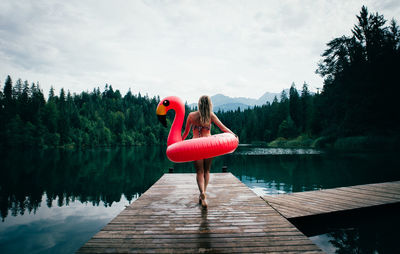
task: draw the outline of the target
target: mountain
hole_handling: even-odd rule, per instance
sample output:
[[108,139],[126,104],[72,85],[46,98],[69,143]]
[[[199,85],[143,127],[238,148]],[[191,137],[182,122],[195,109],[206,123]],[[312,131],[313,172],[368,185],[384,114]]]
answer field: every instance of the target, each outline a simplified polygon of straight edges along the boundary
[[[262,105],[267,103],[265,102],[268,102],[272,103],[275,97],[275,95],[278,99],[278,101],[280,97],[280,93],[273,93],[267,92],[263,94],[257,101],[257,105]],[[288,95],[288,89],[285,89],[285,91]]]
[[[257,105],[258,106],[265,104],[268,102],[272,103],[275,96],[280,97],[280,93],[271,93],[267,92],[258,99],[242,97],[230,97],[222,94],[218,94],[211,96],[211,98],[213,105],[213,111],[218,112],[219,110],[223,111],[236,110],[240,107],[241,111],[248,108],[251,108]],[[197,103],[193,103],[189,105],[191,108],[197,107]]]
[[[211,96],[211,98],[213,105],[213,111],[217,113],[219,109],[222,111],[237,110],[239,106],[241,110],[242,110],[256,106],[260,106],[266,104],[267,102],[272,103],[276,95],[279,101],[280,99],[281,93],[274,93],[266,92],[258,99],[242,97],[230,97],[222,94],[218,94]],[[189,105],[192,108],[197,107],[197,103],[193,103]],[[289,98],[289,89],[284,89],[284,90]],[[301,91],[298,90],[299,95],[301,95]],[[313,91],[309,93],[314,94]]]
[[227,103],[225,104],[220,105],[216,106],[213,106],[213,111],[215,112],[222,111],[237,110],[239,107],[241,111],[242,110],[253,107],[251,106],[246,104],[240,103]]
[[217,94],[211,97],[213,104],[215,107],[227,104],[234,104],[236,103],[245,105],[252,106],[256,105],[257,101],[256,99],[241,97],[231,98],[233,97],[226,96],[222,94]]

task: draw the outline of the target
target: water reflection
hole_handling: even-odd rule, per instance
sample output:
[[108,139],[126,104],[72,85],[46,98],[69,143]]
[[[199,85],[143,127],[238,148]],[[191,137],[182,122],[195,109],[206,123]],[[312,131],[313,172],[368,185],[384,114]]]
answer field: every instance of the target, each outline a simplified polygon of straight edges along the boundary
[[68,206],[58,207],[58,200],[54,200],[51,207],[47,207],[48,199],[44,194],[42,201],[39,205],[40,209],[34,214],[25,213],[24,216],[8,217],[4,222],[0,223],[0,253],[73,253],[113,218],[123,210],[126,205],[129,205],[129,201],[122,195],[120,202],[114,202],[112,207],[100,202],[98,206],[86,205],[78,201],[71,201]]
[[[43,253],[70,253],[76,250],[127,205],[144,192],[170,168],[174,166],[174,172],[194,172],[192,163],[173,164],[166,159],[164,147],[134,147],[128,148],[97,149],[78,151],[54,150],[30,151],[0,151],[0,158],[2,165],[0,171],[0,211],[3,222],[0,222],[0,253],[29,253],[34,250]],[[360,184],[400,180],[400,164],[396,154],[382,153],[362,153],[358,154],[336,153],[304,149],[273,149],[241,146],[234,154],[219,157],[213,160],[212,172],[221,172],[222,166],[227,166],[232,173],[259,195],[287,193]],[[352,239],[352,233],[339,233],[324,237],[328,240],[337,239],[338,246],[347,239]],[[200,227],[206,230],[208,226],[206,213]],[[202,246],[207,246],[207,241]]]
[[[64,206],[75,200],[85,203],[90,203],[97,206],[102,201],[106,207],[120,200],[122,193],[129,202],[135,195],[139,195],[149,188],[170,167],[174,167],[174,172],[194,172],[192,163],[173,164],[166,159],[164,147],[136,147],[127,148],[100,149],[77,151],[54,150],[30,151],[0,151],[0,157],[2,164],[0,183],[0,212],[3,220],[10,214],[14,216],[22,215],[26,212],[35,213],[39,207],[44,194],[46,194],[46,205],[50,207],[54,206],[53,201],[57,200],[57,206]],[[228,166],[228,170],[232,173],[259,195],[287,193],[377,182],[391,181],[400,179],[400,164],[395,154],[381,153],[342,154],[324,152],[312,149],[286,149],[262,148],[241,146],[234,154],[219,157],[213,160],[212,172],[221,172],[222,166]]]
[[209,223],[207,216],[208,216],[208,210],[206,209],[200,208],[201,210],[201,221],[199,227],[199,231],[197,237],[198,249],[202,249],[205,251],[209,250],[212,246],[211,247]]
[[332,223],[324,230],[329,232],[310,237],[312,241],[318,245],[324,252],[328,253],[400,253],[400,247],[398,244],[398,234],[397,232],[400,225],[400,219],[398,215],[400,208],[399,206],[386,209],[381,209],[380,211],[376,209],[372,212],[366,211],[361,211],[354,216],[346,217],[345,213],[341,217],[333,218],[333,221],[340,220],[340,222]]
[[137,195],[142,193],[152,185],[163,173],[170,163],[165,158],[162,147],[147,147],[146,149],[136,148],[125,148],[73,151],[58,150],[5,152],[0,153],[3,164],[0,181],[0,207],[2,219],[6,218],[9,212],[14,216],[22,215],[26,212],[35,213],[38,209],[44,195],[46,193],[46,204],[48,208],[54,206],[53,200],[57,200],[57,206],[63,206],[77,200],[83,203],[90,203],[97,206],[102,202],[108,207],[114,202],[120,201],[122,193],[129,201]]
[[337,153],[326,151],[319,151],[312,154],[274,154],[274,149],[263,148],[266,152],[262,154],[249,156],[245,155],[250,148],[246,147],[240,147],[234,155],[217,158],[214,163],[214,168],[220,169],[223,165],[228,165],[228,169],[243,182],[248,186],[255,189],[262,194],[274,194],[296,192],[371,183],[400,180],[400,163],[395,153]]

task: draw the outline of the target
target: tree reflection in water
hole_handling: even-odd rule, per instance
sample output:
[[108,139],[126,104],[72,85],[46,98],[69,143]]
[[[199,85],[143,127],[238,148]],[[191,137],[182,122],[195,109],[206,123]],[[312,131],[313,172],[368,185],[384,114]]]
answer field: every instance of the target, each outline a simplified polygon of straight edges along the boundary
[[329,241],[332,245],[334,245],[336,249],[336,253],[360,253],[360,248],[362,247],[358,244],[360,238],[358,233],[357,230],[353,229],[348,229],[346,230],[342,229],[344,230],[339,230],[328,234],[334,239]]
[[147,189],[161,176],[170,163],[165,159],[163,147],[148,147],[144,149],[136,147],[133,148],[124,148],[102,149],[75,151],[62,150],[22,151],[5,151],[1,153],[2,167],[0,181],[0,206],[2,221],[6,218],[10,211],[12,216],[22,215],[27,211],[34,214],[39,207],[45,193],[47,197],[47,206],[51,207],[54,200],[58,201],[58,206],[68,205],[70,201],[78,200],[84,203],[91,203],[98,206],[101,200],[106,206],[110,206],[113,202],[118,202],[123,193],[129,202],[135,195],[143,193]]
[[[131,200],[133,195],[142,193],[147,189],[170,167],[174,167],[174,172],[194,172],[192,163],[174,164],[168,161],[165,155],[165,147],[153,146],[126,148],[101,148],[76,151],[60,150],[34,150],[26,151],[6,150],[0,151],[0,158],[2,165],[0,172],[0,207],[2,220],[10,213],[15,216],[27,212],[36,212],[45,192],[47,196],[47,205],[51,208],[53,200],[57,200],[59,206],[67,205],[71,201],[76,200],[97,205],[102,201],[108,206],[119,200],[122,194],[126,195],[127,200]],[[212,172],[221,172],[222,166],[228,166],[228,170],[251,188],[260,186],[268,194],[274,194],[284,192],[293,192],[396,180],[400,179],[400,161],[395,153],[362,153],[356,154],[344,153],[330,153],[322,152],[301,154],[297,150],[293,153],[292,149],[286,149],[284,153],[275,154],[276,150],[262,149],[263,154],[251,154],[253,147],[239,147],[236,153],[215,158],[212,167]]]
[[[174,164],[168,161],[165,155],[165,147],[133,147],[131,148],[101,148],[76,151],[60,150],[0,151],[0,204],[1,216],[3,220],[10,215],[17,216],[28,212],[34,214],[42,203],[43,197],[47,198],[47,206],[64,206],[74,201],[98,205],[110,206],[115,202],[119,202],[123,194],[127,200],[132,200],[150,187],[170,167],[174,167],[174,172],[194,172],[192,163]],[[251,147],[239,147],[236,154],[218,157],[213,161],[212,172],[221,172],[222,166],[228,166],[228,170],[251,188],[260,187],[265,194],[300,191],[399,180],[400,176],[398,154],[385,152],[357,153],[333,153],[325,152],[313,154],[290,153],[290,149],[278,154],[273,150],[263,149],[254,154]],[[335,221],[335,228],[321,233],[333,232],[330,237],[333,241],[330,246],[335,246],[339,253],[347,253],[351,250],[369,253],[373,250],[383,253],[394,253],[390,250],[400,251],[396,245],[398,241],[396,232],[400,225],[398,220],[381,221],[376,218],[376,214],[372,214],[356,226],[340,225]],[[387,213],[378,217],[388,218]],[[26,237],[23,233],[21,239]]]
[[301,219],[292,221],[302,232],[308,236],[327,253],[381,253],[400,253],[400,246],[398,240],[398,229],[400,226],[400,204],[395,205],[388,205],[384,206],[360,209],[356,211],[352,212],[351,211],[338,213],[330,215],[318,216],[310,216],[310,218],[301,220]]
[[329,241],[336,249],[336,253],[340,254],[355,253],[400,253],[398,233],[398,229],[400,225],[400,220],[397,215],[396,217],[391,216],[388,218],[380,219],[372,218],[372,221],[366,221],[362,224],[352,228],[346,229],[341,229],[328,234],[333,238]]

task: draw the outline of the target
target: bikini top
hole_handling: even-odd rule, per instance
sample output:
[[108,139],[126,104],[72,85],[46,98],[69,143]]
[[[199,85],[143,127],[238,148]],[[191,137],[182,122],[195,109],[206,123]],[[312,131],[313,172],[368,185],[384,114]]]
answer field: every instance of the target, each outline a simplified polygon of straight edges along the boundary
[[207,128],[207,126],[202,126],[192,125],[192,130],[197,129],[198,131],[198,137],[201,137],[201,134],[203,129],[210,130],[211,130],[211,122],[210,124]]

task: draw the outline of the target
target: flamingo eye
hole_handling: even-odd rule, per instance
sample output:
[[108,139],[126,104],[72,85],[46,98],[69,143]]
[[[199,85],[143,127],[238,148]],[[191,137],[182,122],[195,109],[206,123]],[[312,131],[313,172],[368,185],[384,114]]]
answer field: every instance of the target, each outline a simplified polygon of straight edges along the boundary
[[171,105],[170,104],[169,100],[165,100],[164,102],[163,100],[163,105],[167,107],[167,106]]

